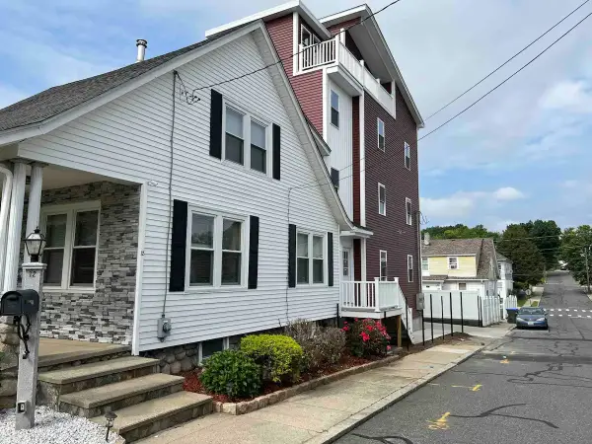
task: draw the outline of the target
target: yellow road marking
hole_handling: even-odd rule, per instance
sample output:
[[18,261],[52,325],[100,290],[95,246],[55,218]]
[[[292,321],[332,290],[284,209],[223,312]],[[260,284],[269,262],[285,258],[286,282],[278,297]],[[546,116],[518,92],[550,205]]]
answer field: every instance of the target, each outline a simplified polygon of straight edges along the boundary
[[436,386],[440,386],[440,384],[436,383],[429,383],[429,385]]
[[507,359],[505,359],[499,362],[502,364],[508,364],[511,362]]
[[474,392],[480,391],[479,390],[482,386],[482,384],[476,384],[472,389],[473,393]]
[[446,412],[442,417],[435,421],[427,421],[431,424],[427,427],[431,430],[445,430],[449,429],[449,427],[447,421],[448,416],[450,416],[451,412]]

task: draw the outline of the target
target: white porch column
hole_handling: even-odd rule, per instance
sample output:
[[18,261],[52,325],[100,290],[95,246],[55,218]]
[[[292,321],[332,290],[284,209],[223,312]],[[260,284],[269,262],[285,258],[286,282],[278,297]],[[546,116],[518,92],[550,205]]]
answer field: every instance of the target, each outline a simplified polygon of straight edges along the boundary
[[20,250],[22,242],[22,228],[24,204],[26,181],[26,161],[14,160],[13,182],[10,212],[9,216],[5,271],[3,292],[16,289],[18,276],[18,271],[20,259]]
[[[24,237],[28,236],[32,232],[39,227],[40,219],[41,196],[42,192],[43,170],[44,164],[38,163],[32,163],[31,178],[29,190],[29,196],[27,212],[26,232],[24,233]],[[30,258],[25,248],[24,257],[24,263],[30,262]]]

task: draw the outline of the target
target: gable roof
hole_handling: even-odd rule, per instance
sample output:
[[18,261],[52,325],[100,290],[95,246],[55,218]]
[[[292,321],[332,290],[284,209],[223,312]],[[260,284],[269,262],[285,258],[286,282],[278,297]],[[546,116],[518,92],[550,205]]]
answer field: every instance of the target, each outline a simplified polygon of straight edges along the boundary
[[[422,257],[455,256],[475,256],[477,263],[477,272],[475,276],[460,277],[458,276],[447,276],[447,278],[458,280],[465,278],[470,279],[489,279],[492,268],[491,264],[496,262],[496,253],[495,246],[492,239],[488,238],[480,238],[476,239],[443,239],[430,240],[430,245],[422,245]],[[438,279],[432,279],[426,276],[423,280],[441,280],[442,276],[437,276]],[[497,276],[497,267],[494,267],[493,271]]]
[[511,260],[500,253],[496,250],[496,257],[498,262],[512,262]]
[[156,57],[122,67],[116,70],[85,79],[50,88],[0,110],[0,131],[12,129],[41,122],[71,109],[95,98],[127,82],[134,79],[163,64],[181,55],[198,48],[206,46],[236,30],[236,28],[231,31],[221,33],[214,37]]

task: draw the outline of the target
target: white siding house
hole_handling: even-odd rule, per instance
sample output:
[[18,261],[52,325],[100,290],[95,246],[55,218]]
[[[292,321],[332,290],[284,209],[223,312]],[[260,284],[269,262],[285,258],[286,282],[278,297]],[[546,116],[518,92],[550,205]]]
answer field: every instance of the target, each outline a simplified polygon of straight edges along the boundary
[[[138,352],[223,338],[226,346],[232,336],[284,326],[289,319],[302,318],[317,320],[335,317],[339,296],[342,256],[339,233],[352,228],[330,180],[326,166],[287,83],[280,64],[240,80],[209,87],[220,82],[263,67],[276,60],[264,26],[254,23],[177,57],[92,101],[85,110],[75,109],[67,117],[19,136],[0,134],[3,159],[18,158],[45,163],[46,178],[54,180],[54,187],[84,184],[101,180],[138,186],[137,268],[134,291],[127,296],[133,300],[133,351]],[[179,271],[171,267],[174,200],[187,204],[184,285],[180,291],[169,291],[172,275]],[[223,96],[222,130],[223,136],[221,160],[211,155],[212,88]],[[259,220],[257,288],[247,288],[250,283],[252,218]],[[296,286],[289,288],[289,224],[295,225],[298,250]],[[274,124],[281,128],[281,179],[275,178]],[[172,331],[164,341],[157,339],[157,321],[163,316],[171,320]],[[228,159],[237,155],[235,143],[243,142],[242,165]],[[76,294],[75,287],[60,288],[61,293]],[[206,271],[190,272],[207,263]],[[93,297],[95,288],[84,289]],[[60,183],[59,176],[72,179]],[[342,112],[347,113],[345,100]]]

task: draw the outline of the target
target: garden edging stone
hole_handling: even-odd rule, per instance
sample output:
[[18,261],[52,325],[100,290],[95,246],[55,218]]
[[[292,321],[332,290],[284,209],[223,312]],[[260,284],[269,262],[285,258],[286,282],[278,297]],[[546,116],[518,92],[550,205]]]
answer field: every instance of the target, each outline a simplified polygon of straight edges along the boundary
[[227,402],[214,401],[214,411],[220,413],[225,413],[235,415],[240,415],[252,412],[277,403],[307,391],[313,390],[321,386],[336,382],[346,377],[365,372],[377,368],[388,365],[400,358],[398,354],[383,359],[358,366],[349,368],[338,372],[305,382],[301,384],[266,395],[260,396],[252,400],[235,403]]

